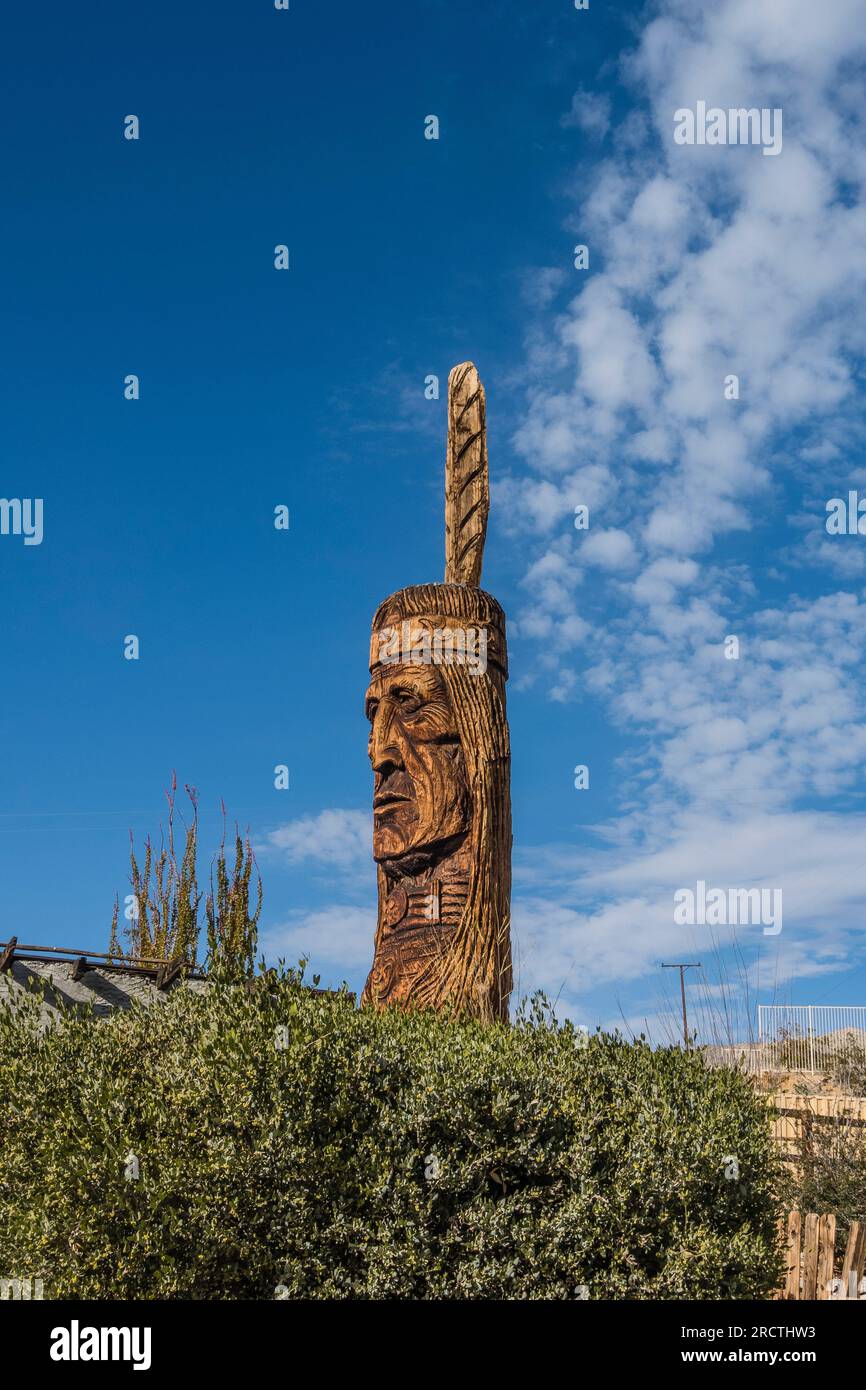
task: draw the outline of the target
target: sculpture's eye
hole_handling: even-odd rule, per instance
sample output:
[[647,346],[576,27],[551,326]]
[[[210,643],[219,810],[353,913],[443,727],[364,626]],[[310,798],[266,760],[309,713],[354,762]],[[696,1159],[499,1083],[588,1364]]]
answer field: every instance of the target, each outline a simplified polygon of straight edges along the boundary
[[402,714],[413,714],[421,708],[423,701],[418,692],[405,688],[399,687],[391,691],[391,695]]
[[379,706],[379,700],[371,699],[366,702],[366,716],[371,724],[373,723]]

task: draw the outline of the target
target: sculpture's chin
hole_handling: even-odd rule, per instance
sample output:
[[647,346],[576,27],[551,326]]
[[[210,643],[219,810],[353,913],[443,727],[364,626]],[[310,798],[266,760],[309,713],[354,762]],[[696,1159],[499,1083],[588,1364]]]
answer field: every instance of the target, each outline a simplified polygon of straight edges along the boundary
[[467,830],[462,831],[421,845],[412,845],[397,852],[389,847],[380,853],[374,835],[374,858],[389,879],[398,879],[414,877],[434,867],[457,850],[466,838]]
[[412,842],[411,829],[402,833],[398,828],[392,825],[383,825],[374,827],[373,840],[373,857],[377,864],[400,858],[410,847]]

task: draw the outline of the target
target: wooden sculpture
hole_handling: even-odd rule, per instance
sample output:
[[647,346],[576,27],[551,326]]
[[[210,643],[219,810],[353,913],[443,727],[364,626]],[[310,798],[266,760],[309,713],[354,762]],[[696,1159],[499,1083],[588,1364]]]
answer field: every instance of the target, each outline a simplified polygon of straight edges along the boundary
[[378,911],[374,958],[361,1001],[380,1007],[452,1008],[487,1020],[506,1019],[512,981],[509,927],[511,830],[509,737],[505,699],[507,660],[504,614],[497,601],[479,587],[489,504],[484,390],[473,363],[456,366],[449,375],[445,500],[446,540],[445,583],[407,586],[381,603],[373,619],[367,711],[371,726],[369,749],[374,775],[373,855],[377,865]]

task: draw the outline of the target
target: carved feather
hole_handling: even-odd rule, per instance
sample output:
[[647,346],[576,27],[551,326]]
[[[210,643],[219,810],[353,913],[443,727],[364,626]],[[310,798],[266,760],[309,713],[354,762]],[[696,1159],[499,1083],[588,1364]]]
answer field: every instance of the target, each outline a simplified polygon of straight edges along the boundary
[[448,426],[445,499],[446,549],[445,582],[479,587],[489,507],[489,493],[485,393],[474,364],[467,362],[454,367],[448,377]]

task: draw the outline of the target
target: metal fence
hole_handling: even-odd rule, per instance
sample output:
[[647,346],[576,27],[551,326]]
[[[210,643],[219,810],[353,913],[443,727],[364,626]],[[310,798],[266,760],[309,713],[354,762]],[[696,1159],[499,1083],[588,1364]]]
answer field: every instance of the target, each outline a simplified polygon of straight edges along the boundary
[[817,1071],[825,1069],[843,1053],[866,1064],[866,1006],[788,1005],[757,1005],[757,1022],[759,1053],[755,1061],[772,1062],[789,1070]]

